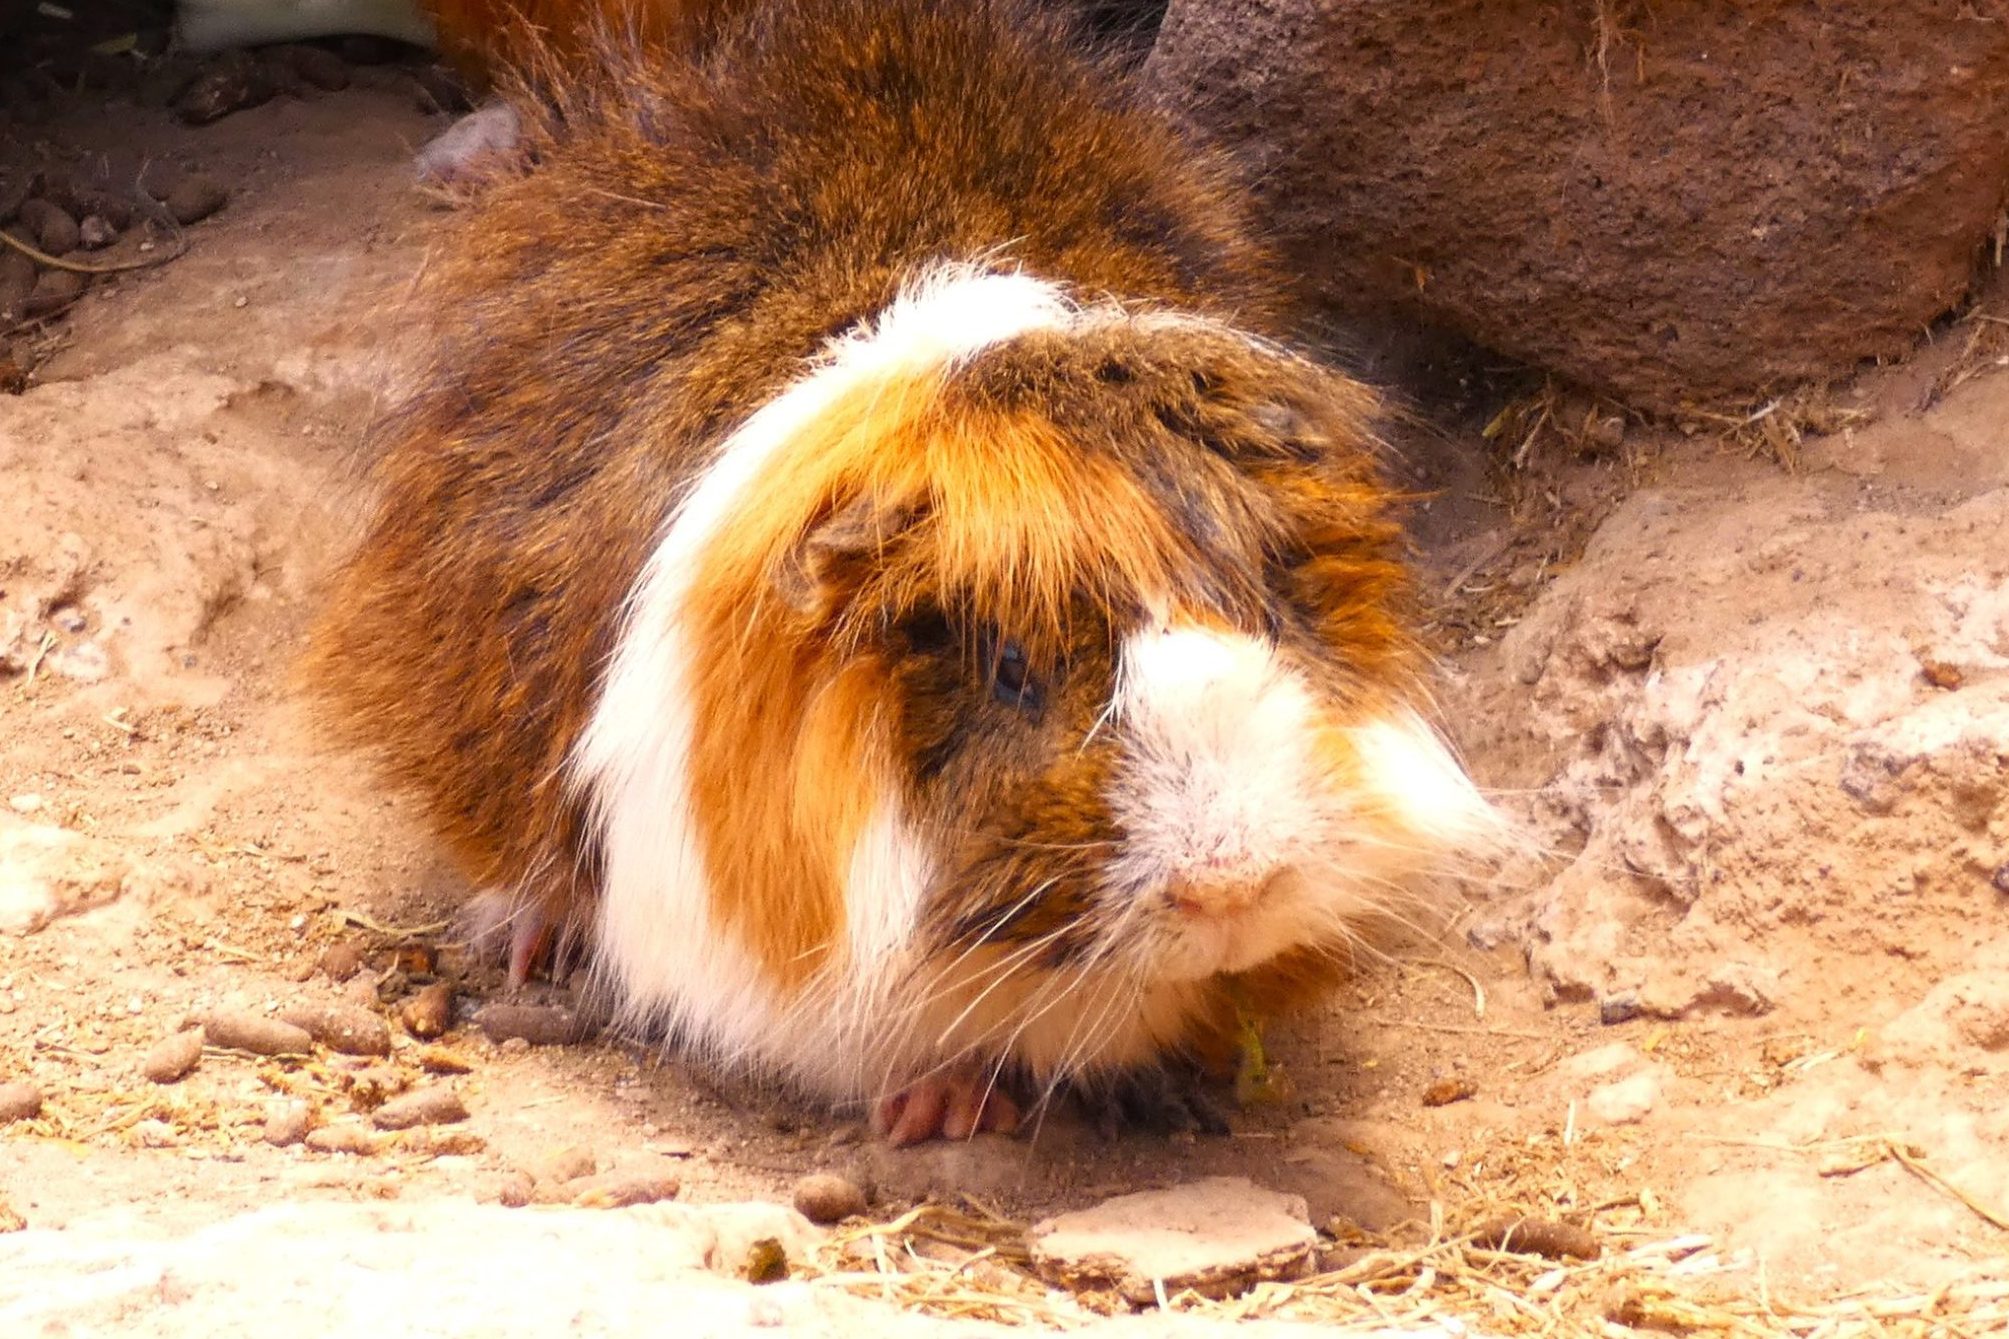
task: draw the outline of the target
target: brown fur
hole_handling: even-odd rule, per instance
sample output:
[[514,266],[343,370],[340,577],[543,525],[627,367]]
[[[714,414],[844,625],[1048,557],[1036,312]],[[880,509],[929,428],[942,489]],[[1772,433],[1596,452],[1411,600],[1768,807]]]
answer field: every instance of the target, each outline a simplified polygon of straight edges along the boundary
[[[563,772],[591,710],[627,597],[675,502],[721,441],[830,338],[883,309],[922,265],[998,256],[1130,312],[1177,310],[1276,335],[1279,290],[1224,173],[1131,101],[1126,83],[1081,60],[1061,26],[1013,0],[778,0],[740,27],[722,20],[702,62],[644,30],[598,40],[590,56],[523,37],[546,101],[529,103],[532,168],[497,183],[447,222],[416,299],[429,350],[411,391],[384,422],[373,474],[384,504],[333,590],[306,664],[339,735],[380,755],[392,779],[413,790],[475,883],[507,885],[575,925],[591,913],[597,863],[582,809]],[[1350,382],[1203,324],[1111,322],[1103,333],[1011,340],[952,373],[862,396],[827,413],[705,557],[695,611],[693,802],[722,919],[786,991],[825,963],[842,926],[842,862],[875,796],[892,786],[948,854],[946,892],[926,920],[942,951],[1050,935],[1042,953],[1057,968],[1088,949],[1094,848],[1118,838],[1104,800],[1114,752],[1089,729],[1108,703],[1115,643],[1151,606],[1267,636],[1336,703],[1359,710],[1407,690],[1414,668],[1396,531],[1373,453],[1371,396]],[[1247,990],[1282,1002],[1316,987],[1328,961],[1313,953],[1253,974]],[[1022,651],[1037,698],[1004,703],[987,686],[1006,645]],[[441,17],[479,26],[480,3],[442,0]]]

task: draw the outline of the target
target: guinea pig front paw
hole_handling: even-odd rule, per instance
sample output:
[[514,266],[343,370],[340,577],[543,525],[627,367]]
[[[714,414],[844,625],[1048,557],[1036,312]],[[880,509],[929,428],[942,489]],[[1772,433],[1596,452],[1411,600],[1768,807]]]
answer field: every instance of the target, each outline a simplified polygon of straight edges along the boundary
[[1000,1089],[995,1074],[977,1067],[957,1066],[921,1079],[881,1099],[873,1106],[872,1121],[874,1132],[895,1148],[935,1139],[966,1140],[981,1132],[1011,1134],[1017,1129],[1021,1114],[1015,1101]]

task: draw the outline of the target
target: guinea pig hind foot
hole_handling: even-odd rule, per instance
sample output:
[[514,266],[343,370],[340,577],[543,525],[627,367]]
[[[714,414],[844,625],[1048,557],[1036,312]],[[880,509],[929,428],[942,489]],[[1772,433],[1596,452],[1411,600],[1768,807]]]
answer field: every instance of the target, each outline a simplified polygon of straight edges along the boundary
[[999,1085],[996,1075],[985,1067],[960,1064],[922,1078],[875,1102],[872,1113],[873,1131],[891,1147],[902,1147],[934,1139],[966,1140],[981,1132],[1011,1134],[1019,1127],[1019,1106]]
[[539,903],[523,900],[503,890],[491,889],[474,896],[464,914],[465,933],[476,956],[507,965],[507,984],[512,988],[523,986],[534,968],[552,963],[557,947],[551,918]]
[[1180,1134],[1230,1135],[1227,1106],[1209,1090],[1217,1086],[1197,1065],[1175,1062],[1129,1071],[1115,1077],[1078,1085],[1073,1092],[1089,1121],[1104,1138],[1112,1140],[1133,1133],[1161,1136]]
[[505,103],[493,102],[466,114],[420,149],[414,160],[414,172],[421,185],[443,188],[472,186],[488,176],[508,170],[521,160],[522,125],[517,110]]

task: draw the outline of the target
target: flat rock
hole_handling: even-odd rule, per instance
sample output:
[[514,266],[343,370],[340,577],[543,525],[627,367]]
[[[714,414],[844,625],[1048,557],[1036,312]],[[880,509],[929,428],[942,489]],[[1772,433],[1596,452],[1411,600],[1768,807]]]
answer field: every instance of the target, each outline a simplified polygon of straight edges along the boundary
[[1165,1190],[1126,1195],[1036,1224],[1030,1235],[1035,1267],[1048,1280],[1069,1288],[1114,1287],[1135,1305],[1153,1303],[1160,1284],[1168,1295],[1186,1288],[1210,1297],[1234,1296],[1262,1281],[1300,1277],[1313,1267],[1317,1242],[1303,1198],[1268,1190],[1241,1178],[1212,1177]]

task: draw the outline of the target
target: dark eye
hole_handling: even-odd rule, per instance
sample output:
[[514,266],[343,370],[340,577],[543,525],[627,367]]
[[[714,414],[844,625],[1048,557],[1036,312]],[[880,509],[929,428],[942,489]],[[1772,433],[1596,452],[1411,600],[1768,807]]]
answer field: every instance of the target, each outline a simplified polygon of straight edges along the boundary
[[1038,711],[1043,704],[1043,687],[1032,673],[1023,647],[1015,641],[1006,640],[1000,643],[992,659],[990,673],[993,696],[999,701],[1027,711]]

